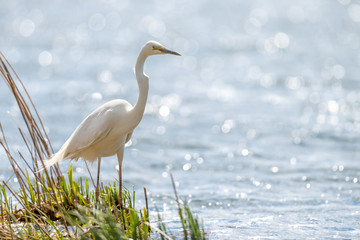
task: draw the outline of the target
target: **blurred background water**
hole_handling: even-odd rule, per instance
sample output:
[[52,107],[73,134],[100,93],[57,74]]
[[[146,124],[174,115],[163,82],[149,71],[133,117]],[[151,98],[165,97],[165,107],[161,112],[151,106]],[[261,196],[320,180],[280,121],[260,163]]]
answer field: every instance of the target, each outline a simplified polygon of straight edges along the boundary
[[[112,99],[123,98],[134,104],[138,93],[132,70],[139,50],[146,41],[153,39],[181,53],[183,57],[159,56],[149,58],[144,69],[150,77],[150,92],[145,115],[124,155],[124,175],[125,185],[138,191],[139,205],[143,204],[141,192],[144,185],[150,193],[152,210],[156,204],[171,226],[176,226],[176,214],[169,174],[173,173],[181,196],[204,221],[210,239],[273,238],[338,238],[355,239],[360,237],[360,166],[359,162],[360,150],[358,146],[360,129],[360,2],[355,0],[251,1],[220,1],[160,0],[146,1],[114,0],[68,1],[0,0],[0,48],[23,80],[35,103],[45,125],[54,148],[58,150],[82,119],[99,105]],[[15,102],[4,82],[0,84],[0,118],[12,149],[26,152],[11,116],[21,122]],[[116,157],[103,159],[101,180],[110,181],[117,179]],[[0,181],[9,178],[12,174],[4,152],[0,150]],[[78,176],[88,176],[85,165],[80,162],[74,165]],[[60,166],[66,171],[70,162],[63,162]]]

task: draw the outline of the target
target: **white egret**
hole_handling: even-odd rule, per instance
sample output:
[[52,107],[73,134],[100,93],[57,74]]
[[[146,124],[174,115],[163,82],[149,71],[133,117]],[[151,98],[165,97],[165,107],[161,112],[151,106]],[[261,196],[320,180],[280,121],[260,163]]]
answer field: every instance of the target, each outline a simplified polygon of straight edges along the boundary
[[122,164],[125,144],[129,141],[132,135],[133,131],[141,121],[144,111],[147,99],[149,86],[149,77],[143,73],[144,63],[148,56],[163,54],[181,55],[179,53],[169,50],[157,42],[153,41],[149,41],[143,46],[137,59],[134,71],[138,83],[139,93],[137,103],[133,106],[125,100],[118,99],[107,102],[96,109],[82,121],[57,153],[52,156],[49,160],[45,162],[45,167],[49,167],[63,160],[77,160],[81,158],[85,161],[93,162],[97,159],[100,168],[101,157],[105,157],[117,155],[119,167],[119,199],[122,207]]

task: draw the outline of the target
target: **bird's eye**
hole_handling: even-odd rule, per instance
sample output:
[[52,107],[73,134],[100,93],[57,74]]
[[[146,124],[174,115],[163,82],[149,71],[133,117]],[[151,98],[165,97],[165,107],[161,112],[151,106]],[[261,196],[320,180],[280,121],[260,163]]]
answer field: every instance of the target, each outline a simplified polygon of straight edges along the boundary
[[162,48],[161,46],[155,46],[155,44],[152,48],[154,49],[152,50],[158,50]]

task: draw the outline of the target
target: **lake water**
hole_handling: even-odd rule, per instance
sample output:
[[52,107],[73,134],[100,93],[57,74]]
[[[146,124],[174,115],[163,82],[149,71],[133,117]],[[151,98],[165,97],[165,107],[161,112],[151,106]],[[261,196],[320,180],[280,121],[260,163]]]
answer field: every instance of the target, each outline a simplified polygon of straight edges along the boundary
[[[152,199],[151,208],[158,207],[172,228],[179,227],[169,173],[174,175],[181,198],[190,201],[191,209],[202,218],[210,239],[360,239],[360,233],[360,94],[360,2],[355,0],[251,1],[192,1],[188,0],[124,1],[107,0],[91,1],[1,1],[0,5],[0,49],[12,64],[30,92],[45,125],[54,148],[58,150],[72,132],[85,116],[102,103],[117,98],[124,98],[135,104],[138,92],[132,70],[139,50],[146,41],[153,39],[181,53],[183,57],[157,56],[147,59],[145,71],[150,77],[150,91],[145,115],[125,152],[123,174],[126,186],[138,192],[139,206],[143,205],[142,187],[146,187]],[[8,110],[16,120],[21,121],[14,101],[5,84],[0,82],[0,117],[12,149],[25,151]],[[117,180],[117,158],[111,157],[102,160],[102,181]],[[0,150],[0,180],[11,177],[11,171],[4,152]],[[81,162],[74,164],[78,176],[89,176]],[[63,162],[60,166],[66,171],[70,162]]]

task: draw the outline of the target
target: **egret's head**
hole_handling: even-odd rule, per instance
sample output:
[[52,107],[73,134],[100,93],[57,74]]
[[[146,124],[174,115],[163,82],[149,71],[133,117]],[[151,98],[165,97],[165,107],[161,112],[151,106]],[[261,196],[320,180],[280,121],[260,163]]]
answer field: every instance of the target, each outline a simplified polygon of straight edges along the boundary
[[152,55],[167,54],[171,54],[181,56],[180,54],[174,51],[172,51],[166,48],[159,43],[155,41],[148,41],[143,48],[143,50],[145,50],[149,56]]

